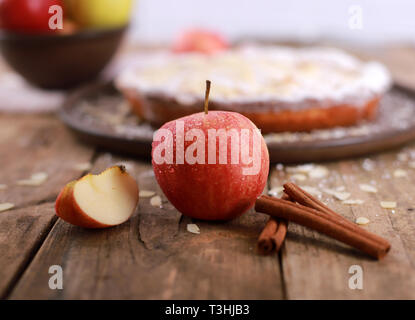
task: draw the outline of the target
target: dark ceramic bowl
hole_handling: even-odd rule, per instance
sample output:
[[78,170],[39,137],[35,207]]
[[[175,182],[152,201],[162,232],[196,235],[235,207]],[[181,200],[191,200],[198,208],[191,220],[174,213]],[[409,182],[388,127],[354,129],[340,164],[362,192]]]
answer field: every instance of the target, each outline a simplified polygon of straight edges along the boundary
[[119,46],[127,27],[127,25],[119,28],[100,30],[87,30],[67,35],[49,34],[35,35],[0,32],[0,47],[3,57],[13,69],[31,83],[42,88],[58,89],[74,87],[82,83],[95,78],[110,61]]

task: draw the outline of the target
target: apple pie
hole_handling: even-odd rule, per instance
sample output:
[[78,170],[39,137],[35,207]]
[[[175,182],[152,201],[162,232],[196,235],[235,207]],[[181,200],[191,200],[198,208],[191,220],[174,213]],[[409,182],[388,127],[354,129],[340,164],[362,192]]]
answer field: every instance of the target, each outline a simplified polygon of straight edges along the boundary
[[137,57],[137,63],[120,74],[115,81],[117,87],[129,101],[133,111],[141,118],[157,127],[168,121],[203,110],[203,104],[205,89],[205,82],[208,78],[212,83],[209,106],[209,110],[222,110],[239,112],[253,121],[264,133],[289,131],[293,132],[354,125],[360,121],[369,121],[375,119],[379,102],[383,95],[391,87],[391,78],[386,68],[378,62],[364,62],[338,49],[317,47],[295,48],[276,46],[243,46],[211,55],[196,53],[176,54],[165,51]]

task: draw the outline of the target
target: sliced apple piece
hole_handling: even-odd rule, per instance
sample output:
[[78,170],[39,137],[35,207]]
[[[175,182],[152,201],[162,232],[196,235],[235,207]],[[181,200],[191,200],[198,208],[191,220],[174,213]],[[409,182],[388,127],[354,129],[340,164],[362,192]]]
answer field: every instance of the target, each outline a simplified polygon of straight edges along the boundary
[[89,174],[76,181],[72,181],[65,186],[58,196],[55,207],[57,216],[66,221],[74,225],[87,228],[104,228],[118,225],[128,220],[135,210],[138,203],[139,195],[139,190],[136,181],[127,172],[124,166],[114,166],[97,175]]

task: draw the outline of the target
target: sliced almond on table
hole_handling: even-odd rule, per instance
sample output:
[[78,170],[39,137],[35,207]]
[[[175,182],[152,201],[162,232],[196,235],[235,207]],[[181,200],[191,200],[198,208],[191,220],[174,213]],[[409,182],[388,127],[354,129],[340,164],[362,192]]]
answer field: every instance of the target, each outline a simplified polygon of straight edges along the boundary
[[342,201],[347,199],[349,198],[351,194],[347,192],[342,192],[330,189],[323,189],[323,191],[330,195],[334,196],[337,199]]
[[400,153],[397,155],[397,159],[400,161],[407,161],[408,159],[408,155],[405,153]]
[[198,234],[200,234],[200,228],[195,224],[187,224],[187,231],[191,233]]
[[287,167],[286,170],[288,173],[297,174],[301,174],[306,175],[310,178],[322,178],[328,175],[329,171],[328,169],[322,166],[317,166],[313,164],[303,164],[305,165],[301,165],[294,167]]
[[161,207],[162,205],[162,200],[160,196],[157,195],[153,197],[150,200],[150,204],[155,207]]
[[284,188],[283,186],[277,186],[279,187],[275,187],[271,188],[268,192],[268,195],[276,197],[281,193],[283,192]]
[[35,173],[29,178],[31,179],[26,179],[17,181],[17,184],[21,186],[38,186],[42,184],[47,180],[48,176],[48,174],[44,172],[38,172],[40,173]]
[[48,174],[44,172],[40,172],[32,174],[31,179],[34,180],[39,180],[44,181],[48,178]]
[[299,174],[294,174],[290,176],[290,178],[298,181],[305,181],[307,178],[308,177],[303,174],[297,173]]
[[42,184],[44,182],[42,182],[35,180],[28,179],[24,180],[19,180],[17,183],[17,185],[22,186],[38,186]]
[[407,172],[405,170],[401,169],[397,169],[393,172],[393,176],[396,178],[399,178],[407,176]]
[[347,192],[335,192],[333,195],[335,198],[341,201],[347,200],[349,198],[351,194]]
[[367,171],[373,171],[373,170],[375,167],[375,162],[373,160],[369,159],[365,159],[362,163],[362,168]]
[[156,193],[156,192],[149,190],[140,190],[139,193],[139,197],[142,198],[146,198],[154,196]]
[[387,209],[392,209],[396,208],[397,204],[396,202],[392,201],[381,201],[380,204],[382,208]]
[[275,166],[277,170],[281,171],[282,170],[284,169],[284,165],[280,163],[279,164],[275,164],[277,165]]
[[7,185],[3,184],[0,184],[0,190],[3,190],[7,189]]
[[342,201],[342,204],[349,205],[359,205],[364,203],[364,201],[360,199],[350,199]]
[[301,165],[293,167],[287,167],[286,170],[289,173],[300,173],[307,174],[315,167],[314,164],[303,164],[305,165]]
[[328,175],[329,171],[328,169],[322,166],[317,166],[312,169],[312,170],[308,172],[309,177],[313,179],[323,178],[324,177]]
[[365,192],[372,193],[376,193],[378,192],[377,188],[371,185],[367,184],[359,184],[360,191],[361,190]]
[[83,162],[85,163],[81,163],[75,164],[73,168],[76,170],[84,172],[82,171],[90,171],[92,167],[92,164],[89,162]]
[[356,219],[356,223],[360,225],[365,225],[369,223],[371,221],[368,218],[364,217],[359,217]]
[[0,203],[0,212],[6,211],[11,209],[14,208],[15,205],[12,203]]
[[413,169],[415,169],[415,161],[412,161],[408,163],[408,166]]

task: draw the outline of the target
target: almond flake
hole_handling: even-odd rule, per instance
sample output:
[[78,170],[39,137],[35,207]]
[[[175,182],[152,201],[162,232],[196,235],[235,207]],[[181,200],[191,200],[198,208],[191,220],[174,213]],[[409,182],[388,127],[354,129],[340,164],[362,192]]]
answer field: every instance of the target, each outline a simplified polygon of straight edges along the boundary
[[330,195],[332,195],[336,192],[338,191],[327,188],[323,188],[322,191]]
[[364,217],[359,217],[356,219],[356,223],[360,225],[365,225],[369,223],[371,221],[368,218]]
[[387,209],[392,209],[396,208],[397,204],[396,202],[392,201],[381,201],[380,204],[382,208]]
[[286,170],[289,173],[299,173],[306,174],[308,173],[314,168],[314,164],[303,164],[305,165],[301,165],[293,167],[287,167]]
[[0,203],[0,212],[6,211],[13,208],[15,205],[12,203]]
[[32,175],[30,179],[26,179],[17,181],[17,184],[21,186],[38,186],[42,184],[47,180],[48,176],[48,174],[43,172],[39,172]]
[[364,201],[359,199],[350,199],[342,201],[342,204],[349,205],[359,205],[364,203]]
[[375,167],[375,163],[374,161],[369,159],[365,159],[362,164],[363,169],[367,171],[373,171],[374,167]]
[[314,196],[318,196],[317,197],[321,196],[321,192],[317,189],[313,187],[309,186],[302,186],[299,188],[301,188],[308,193]]
[[187,224],[187,231],[191,233],[198,234],[200,234],[200,228],[195,224]]
[[0,184],[0,190],[3,190],[7,189],[7,185],[3,184]]
[[280,171],[284,169],[284,165],[280,163],[276,165],[276,169]]
[[340,192],[335,190],[327,189],[323,189],[323,191],[330,195],[334,196],[337,199],[343,201],[349,198],[351,194],[347,192]]
[[297,173],[299,174],[294,174],[290,176],[290,178],[298,181],[304,181],[308,178],[303,174]]
[[345,187],[344,186],[340,186],[335,189],[335,190],[340,192],[345,190]]
[[347,192],[335,192],[333,196],[339,200],[343,201],[349,198],[351,194]]
[[17,185],[22,186],[38,186],[42,183],[37,182],[39,181],[28,179],[24,180],[21,180],[17,181]]
[[400,169],[396,169],[393,174],[394,177],[397,178],[405,177],[407,174],[408,173],[404,170]]
[[415,161],[412,161],[408,163],[408,166],[413,169],[415,169]]
[[160,196],[157,195],[153,197],[150,200],[150,204],[155,207],[161,207],[162,205],[162,201]]
[[309,172],[308,173],[309,177],[314,179],[315,178],[322,178],[328,175],[329,171],[328,169],[322,166],[318,166],[314,168]]
[[397,158],[398,160],[404,162],[402,161],[407,161],[408,159],[408,155],[405,153],[399,153],[397,156]]
[[73,168],[76,170],[83,172],[86,171],[90,171],[92,167],[92,164],[89,162],[83,162],[85,163],[81,163],[75,164]]
[[277,186],[279,187],[274,187],[268,191],[268,195],[276,197],[282,192],[283,192],[284,188],[283,186]]
[[361,190],[365,192],[372,193],[376,193],[378,192],[377,188],[371,185],[367,184],[359,184],[360,191]]
[[139,195],[140,198],[146,198],[154,196],[156,193],[156,192],[148,190],[140,190]]
[[44,172],[40,172],[32,174],[31,179],[32,180],[42,181],[46,181],[47,177],[48,179],[48,174]]

